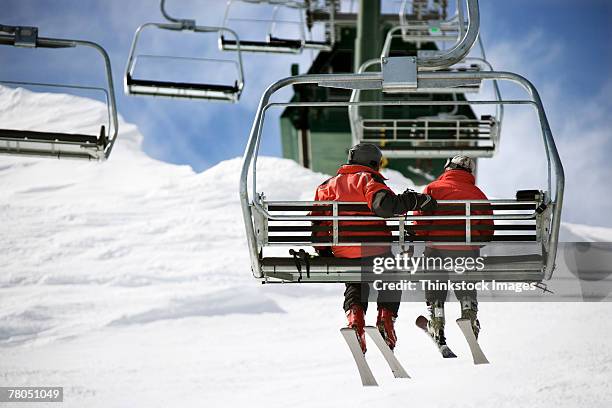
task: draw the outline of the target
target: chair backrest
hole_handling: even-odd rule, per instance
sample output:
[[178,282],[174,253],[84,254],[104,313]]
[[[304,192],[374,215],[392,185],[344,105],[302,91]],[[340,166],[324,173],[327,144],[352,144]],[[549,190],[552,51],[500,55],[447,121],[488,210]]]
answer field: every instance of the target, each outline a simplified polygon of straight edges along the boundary
[[[446,279],[455,280],[539,281],[544,279],[548,260],[546,255],[550,249],[550,216],[552,209],[545,194],[539,191],[523,191],[516,195],[521,199],[497,200],[440,200],[438,211],[451,215],[409,215],[385,219],[373,215],[365,203],[305,201],[256,201],[253,205],[253,217],[256,236],[261,278],[293,282],[348,282],[368,280],[367,267],[359,259],[329,258],[313,258],[304,254],[301,259],[295,256],[299,251],[290,248],[290,256],[270,256],[267,251],[277,247],[362,247],[366,246],[389,247],[389,254],[394,247],[400,250],[412,245],[460,249],[493,246],[497,249],[507,244],[520,247],[511,254],[502,253],[486,257],[482,269],[459,275],[447,274]],[[394,279],[411,280],[432,279],[431,271],[418,270],[418,273],[400,273]],[[482,212],[493,212],[483,216]]]
[[[325,203],[308,201],[300,202],[263,202],[253,208],[260,215],[255,218],[257,228],[261,233],[258,237],[259,246],[288,245],[306,246],[357,245],[384,245],[405,244],[413,242],[435,242],[441,245],[467,245],[471,243],[492,242],[542,242],[539,233],[546,205],[543,200],[544,194],[540,193],[541,200],[523,201],[514,200],[444,200],[439,202],[439,211],[452,212],[453,215],[409,215],[388,219],[384,219],[373,215],[365,203],[351,203],[335,202]],[[380,231],[390,232],[389,236],[376,236],[369,233]],[[498,221],[497,225],[484,225],[478,221],[489,220]],[[372,225],[372,221],[385,221],[386,227]],[[480,215],[484,211],[492,211],[494,215]],[[433,224],[419,224],[423,219]],[[312,225],[313,222],[323,222],[323,225]],[[324,234],[313,235],[316,231]]]

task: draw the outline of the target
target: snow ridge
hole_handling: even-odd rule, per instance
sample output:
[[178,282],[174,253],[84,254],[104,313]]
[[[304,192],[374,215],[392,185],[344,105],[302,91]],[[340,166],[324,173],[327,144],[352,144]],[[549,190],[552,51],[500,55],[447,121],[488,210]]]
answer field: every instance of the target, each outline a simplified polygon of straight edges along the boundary
[[[197,175],[190,167],[167,164],[150,158],[141,151],[142,136],[136,127],[120,120],[120,134],[112,157],[104,164],[1,156],[0,163],[0,377],[6,385],[65,385],[65,405],[79,407],[160,406],[240,406],[265,407],[364,406],[432,406],[432,394],[440,406],[479,406],[516,407],[529,400],[532,407],[606,406],[600,402],[612,399],[609,381],[612,358],[609,346],[609,303],[569,304],[489,303],[481,304],[482,344],[493,364],[474,369],[457,327],[450,325],[446,336],[460,357],[452,362],[442,361],[421,333],[414,333],[413,317],[425,312],[422,304],[402,304],[397,328],[399,340],[396,354],[414,377],[410,384],[383,377],[385,393],[372,394],[362,389],[338,330],[346,321],[340,305],[343,285],[261,285],[251,277],[237,190],[240,159],[227,160]],[[0,87],[0,120],[4,127],[82,132],[95,130],[105,114],[104,104],[86,99]],[[315,187],[328,176],[311,172],[290,160],[265,157],[259,159],[260,190],[270,199],[312,199]],[[595,239],[612,237],[609,230],[568,224],[572,238]],[[397,173],[388,171],[389,185],[396,191],[417,187]],[[381,362],[374,352],[371,361],[375,372],[386,372]],[[448,306],[449,322],[456,318],[456,305]],[[444,373],[446,393],[439,393],[441,369]]]

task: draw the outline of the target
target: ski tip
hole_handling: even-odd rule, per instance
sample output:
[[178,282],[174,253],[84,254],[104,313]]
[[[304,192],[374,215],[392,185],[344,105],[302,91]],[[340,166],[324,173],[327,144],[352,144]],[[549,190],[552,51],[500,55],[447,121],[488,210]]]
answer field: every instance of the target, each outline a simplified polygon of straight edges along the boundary
[[427,318],[421,315],[420,315],[416,318],[415,323],[416,325],[422,329],[426,329],[427,328],[428,320]]
[[353,333],[354,333],[355,335],[356,331],[354,328],[350,327],[344,327],[340,329],[340,331],[343,335],[344,334],[348,332]]
[[447,345],[443,345],[439,347],[440,351],[441,354],[443,358],[457,358],[457,356]]

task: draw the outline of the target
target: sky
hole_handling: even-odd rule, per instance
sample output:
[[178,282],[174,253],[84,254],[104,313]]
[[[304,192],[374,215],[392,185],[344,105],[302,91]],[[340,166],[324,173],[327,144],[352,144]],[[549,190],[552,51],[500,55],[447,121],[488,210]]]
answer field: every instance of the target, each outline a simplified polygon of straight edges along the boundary
[[[612,60],[612,0],[586,0],[579,2],[568,0],[481,0],[481,32],[489,60],[497,70],[516,72],[530,78],[541,94],[566,172],[566,192],[564,220],[612,227],[612,190],[608,179],[612,171],[611,107],[612,83],[609,73]],[[152,157],[172,163],[189,165],[197,171],[203,171],[219,162],[242,155],[259,97],[267,85],[290,74],[290,64],[300,63],[300,72],[306,71],[313,57],[309,52],[298,55],[279,55],[243,54],[245,69],[245,89],[239,104],[215,103],[202,101],[126,96],[122,90],[123,75],[134,30],[144,22],[163,22],[157,0],[1,0],[0,24],[39,26],[41,36],[85,39],[98,42],[106,48],[111,58],[119,113],[129,122],[136,124],[145,136],[143,148]],[[524,116],[509,109],[503,132],[500,152],[495,158],[480,161],[479,181],[489,196],[512,196],[517,189],[533,187],[536,173],[541,177],[545,162],[542,148],[533,138],[533,124]],[[0,80],[43,80],[57,82],[100,84],[103,79],[99,57],[88,51],[66,50],[57,51],[16,49],[0,47]],[[184,54],[233,59],[234,54],[218,52],[215,35],[168,37],[143,35],[143,45],[160,50],[165,45]],[[168,9],[174,16],[194,18],[202,25],[221,25],[225,8],[225,0],[168,0]],[[277,134],[264,139],[262,154],[280,156],[280,139]],[[234,72],[209,65],[194,69],[207,77],[220,76],[229,79]],[[264,17],[268,10],[244,8],[236,14]],[[385,8],[390,11],[400,3],[385,0]]]

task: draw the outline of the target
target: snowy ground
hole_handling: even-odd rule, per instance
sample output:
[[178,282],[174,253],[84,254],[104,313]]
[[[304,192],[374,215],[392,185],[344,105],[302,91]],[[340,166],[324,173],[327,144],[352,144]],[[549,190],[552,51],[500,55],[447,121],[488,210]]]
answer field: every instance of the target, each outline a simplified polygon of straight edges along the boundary
[[[344,324],[340,285],[261,285],[251,277],[237,195],[238,159],[223,162],[199,175],[187,167],[158,162],[146,156],[139,148],[141,136],[135,127],[122,122],[120,138],[110,160],[104,164],[0,157],[0,386],[52,385],[65,387],[65,406],[78,407],[238,407],[393,407],[397,406],[460,407],[587,407],[608,406],[612,398],[612,349],[610,345],[612,303],[486,303],[481,306],[482,344],[492,365],[473,367],[467,346],[456,327],[448,325],[448,340],[460,357],[450,361],[442,360],[424,335],[413,326],[414,318],[425,310],[422,304],[403,304],[398,322],[398,356],[413,379],[394,380],[380,355],[373,349],[367,354],[381,387],[362,388],[353,362],[337,329]],[[0,120],[5,128],[22,126],[27,116],[27,126],[92,131],[102,116],[101,105],[87,100],[66,100],[66,96],[13,91],[0,87]],[[267,158],[261,160],[261,186],[269,198],[309,199],[323,177],[286,160]],[[612,230],[571,224],[564,227],[564,234],[573,239],[612,241]],[[405,188],[407,181],[392,173],[392,185]],[[457,304],[448,304],[449,321],[457,312]],[[73,123],[74,113],[79,112],[79,124]]]

